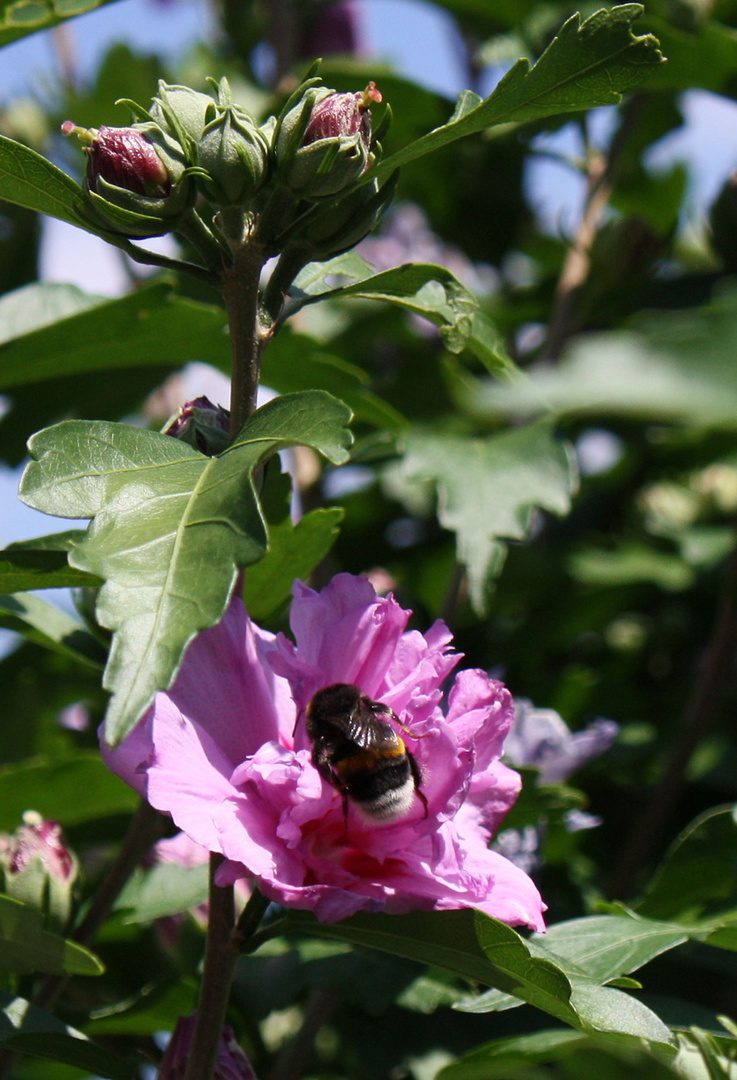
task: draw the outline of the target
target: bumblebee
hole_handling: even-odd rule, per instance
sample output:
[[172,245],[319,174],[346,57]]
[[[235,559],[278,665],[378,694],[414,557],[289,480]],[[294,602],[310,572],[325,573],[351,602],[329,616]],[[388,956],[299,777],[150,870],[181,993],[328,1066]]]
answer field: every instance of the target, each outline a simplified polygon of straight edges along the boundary
[[312,761],[323,777],[341,793],[346,822],[349,798],[368,822],[386,823],[410,811],[415,793],[423,805],[425,818],[428,812],[427,800],[420,789],[422,778],[417,762],[389,721],[393,721],[404,732],[411,734],[387,705],[372,700],[355,685],[338,683],[317,691],[306,707],[306,731],[312,746]]

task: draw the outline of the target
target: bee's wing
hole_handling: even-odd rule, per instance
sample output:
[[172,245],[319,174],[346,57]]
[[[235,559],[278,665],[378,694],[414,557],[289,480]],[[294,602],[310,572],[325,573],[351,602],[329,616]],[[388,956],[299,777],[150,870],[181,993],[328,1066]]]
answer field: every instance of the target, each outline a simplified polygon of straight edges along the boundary
[[[356,706],[346,723],[345,734],[348,739],[362,749],[387,749],[395,746],[397,742],[397,736],[392,727],[362,700]],[[389,716],[393,714],[387,709],[383,715]]]

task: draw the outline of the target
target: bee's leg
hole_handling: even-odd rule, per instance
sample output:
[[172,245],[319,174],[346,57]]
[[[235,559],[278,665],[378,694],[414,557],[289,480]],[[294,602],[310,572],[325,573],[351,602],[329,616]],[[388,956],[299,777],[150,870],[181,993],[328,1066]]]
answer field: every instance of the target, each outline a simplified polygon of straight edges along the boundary
[[422,774],[419,766],[414,756],[407,750],[407,757],[409,764],[411,774],[414,784],[416,793],[423,805],[424,811],[423,818],[427,818],[429,811],[427,799],[422,791],[420,786],[422,782]]
[[425,737],[430,733],[428,732],[421,734],[414,732],[403,724],[402,723],[393,711],[391,713],[391,718],[404,733],[415,739],[420,739]]

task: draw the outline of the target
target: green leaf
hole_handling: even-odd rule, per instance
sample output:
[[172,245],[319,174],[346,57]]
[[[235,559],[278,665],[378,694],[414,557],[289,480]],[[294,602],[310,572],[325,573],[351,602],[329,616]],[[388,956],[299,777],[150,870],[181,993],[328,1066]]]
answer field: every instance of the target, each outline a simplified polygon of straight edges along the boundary
[[[97,303],[74,313],[62,314],[56,321],[34,327],[36,319],[29,317],[24,327],[13,316],[4,327],[0,321],[0,387],[5,390],[16,386],[78,373],[105,372],[111,368],[133,368],[144,365],[180,365],[194,358],[228,370],[230,345],[226,332],[226,316],[221,308],[178,297],[167,283],[160,282],[139,289],[123,298]],[[31,286],[19,291],[25,294],[31,289],[32,310],[45,303],[47,286]],[[0,320],[4,313],[0,300]],[[15,329],[16,337],[8,337]]]
[[707,810],[686,827],[669,849],[646,889],[642,901],[637,904],[638,913],[650,918],[676,920],[690,923],[715,902],[733,902],[737,892],[737,805]]
[[[304,292],[294,300],[289,310],[295,311],[308,304],[327,299],[353,298],[387,302],[424,317],[439,327],[446,348],[454,354],[469,348],[491,373],[509,378],[518,370],[505,352],[502,339],[489,319],[479,309],[475,297],[443,266],[410,263],[363,279],[353,284],[331,289],[321,289],[318,284],[324,280],[318,273],[318,263],[307,268],[311,276],[307,279],[297,278],[295,285]],[[323,273],[335,273],[330,264],[323,264]],[[309,294],[303,289],[308,284],[312,290]]]
[[641,4],[624,4],[608,10],[601,10],[581,24],[579,14],[570,17],[532,69],[527,59],[520,59],[500,82],[490,96],[483,101],[467,90],[460,96],[450,121],[381,161],[377,168],[366,174],[366,179],[387,175],[405,164],[460,138],[502,123],[521,123],[621,102],[622,94],[638,85],[658,68],[662,61],[657,40],[651,35],[635,36],[630,28],[643,11]]
[[655,1013],[633,996],[616,989],[576,981],[572,987],[571,1001],[584,1027],[592,1030],[630,1035],[655,1044],[674,1046],[675,1040],[669,1029]]
[[83,192],[79,185],[69,176],[41,155],[18,142],[0,135],[0,199],[49,215],[91,232],[98,232],[86,220],[83,210]]
[[[673,1040],[668,1028],[651,1010],[630,995],[600,984],[619,974],[633,970],[664,951],[685,941],[688,935],[680,928],[657,923],[641,927],[640,920],[604,916],[579,919],[551,927],[546,935],[534,934],[525,944],[532,958],[549,964],[568,979],[571,990],[569,1003],[576,1015],[574,1026],[592,1030],[630,1035],[656,1043],[671,1045]],[[457,1007],[466,1012],[498,1011],[517,1006],[519,998],[532,999],[516,991],[492,991]]]
[[160,863],[147,872],[138,868],[129,879],[115,904],[115,909],[122,912],[124,924],[152,922],[156,919],[181,913],[206,902],[208,895],[209,865],[205,861],[201,866],[187,867],[173,863]]
[[457,556],[467,569],[470,596],[476,611],[484,612],[490,579],[501,569],[506,549],[501,539],[524,539],[528,533],[535,506],[564,515],[570,507],[570,496],[575,486],[573,466],[564,444],[554,438],[549,425],[545,423],[482,438],[419,432],[401,437],[406,451],[398,467],[400,481],[412,485],[434,482],[437,490],[439,520],[444,527],[456,533]]
[[295,579],[306,579],[330,551],[338,535],[338,527],[344,516],[342,508],[312,510],[295,525],[288,519],[268,527],[269,546],[267,554],[250,568],[246,576],[243,597],[250,616],[259,623],[274,614],[288,600]]
[[[682,1074],[672,1069],[639,1041],[626,1036],[604,1035],[588,1035],[578,1032],[554,1029],[492,1041],[465,1054],[459,1060],[441,1068],[436,1080],[512,1080],[518,1076],[522,1080],[535,1080],[539,1077],[584,1080],[677,1080]],[[535,1070],[536,1065],[549,1066],[543,1070]],[[563,1063],[559,1069],[554,1066],[557,1062]],[[662,1054],[659,1047],[656,1052]]]
[[97,750],[85,750],[50,758],[26,759],[20,763],[7,765],[0,769],[0,831],[12,832],[20,823],[24,812],[30,809],[36,810],[44,819],[61,820],[68,827],[87,821],[94,821],[111,815],[132,812],[138,804],[140,798],[132,789],[106,768]]
[[143,1034],[152,1035],[158,1032],[173,1030],[179,1017],[188,1015],[197,1007],[199,984],[193,979],[185,978],[175,982],[169,981],[146,986],[142,991],[124,1002],[116,1002],[112,1005],[96,1009],[90,1020],[85,1026],[88,1033],[94,1035]]
[[564,974],[551,963],[531,957],[523,939],[512,929],[480,913],[466,910],[437,913],[415,913],[388,917],[380,915],[357,915],[335,924],[319,924],[310,916],[297,912],[289,912],[287,927],[317,936],[350,942],[356,945],[377,949],[446,970],[474,981],[499,987],[571,1024],[577,1024],[576,1012],[569,1006],[570,986]]
[[555,963],[562,963],[566,971],[569,963],[582,969],[590,979],[601,984],[607,983],[615,977],[633,972],[664,952],[688,940],[688,933],[681,927],[647,919],[608,915],[595,915],[566,921],[551,926],[544,935],[534,934],[530,941],[539,951],[534,955],[548,955]]
[[523,1073],[536,1064],[545,1064],[568,1056],[572,1048],[591,1040],[583,1032],[561,1029],[553,1029],[509,1038],[499,1039],[466,1053],[457,1061],[444,1067],[438,1075],[437,1080],[508,1080],[519,1071]]
[[59,1019],[23,998],[0,991],[0,1046],[9,1051],[42,1057],[82,1069],[87,1073],[110,1080],[134,1080],[139,1074],[138,1066],[128,1062],[91,1042],[84,1034],[65,1024]]
[[398,411],[371,391],[369,387],[369,377],[364,370],[339,357],[328,354],[318,342],[304,334],[292,333],[287,324],[265,350],[262,368],[262,383],[283,394],[309,389],[322,389],[336,396],[351,408],[357,420],[390,430],[401,430],[407,423]]
[[7,593],[49,588],[67,588],[100,585],[100,580],[69,566],[66,553],[61,551],[25,548],[20,549],[12,548],[0,550],[0,593]]
[[86,293],[78,287],[68,284],[35,282],[10,291],[0,297],[0,344],[4,345],[8,341],[69,317],[89,310],[105,302],[105,298]]
[[613,587],[642,582],[652,583],[665,590],[676,592],[689,588],[693,584],[694,572],[680,557],[640,543],[624,541],[613,550],[591,547],[583,548],[571,554],[567,567],[572,577],[586,585]]
[[45,646],[96,668],[103,668],[106,657],[105,649],[83,624],[41,598],[28,592],[0,596],[0,625],[8,629],[14,630],[29,640]]
[[70,18],[106,5],[112,0],[3,0],[0,4],[0,47],[37,31],[50,28]]
[[42,914],[36,909],[4,895],[0,895],[0,970],[20,974],[39,972],[50,974],[85,975],[90,976],[103,974],[104,967],[95,955],[76,943],[44,930]]
[[[253,471],[280,449],[300,443],[313,447],[337,465],[346,460],[351,437],[346,427],[351,411],[325,392],[313,391],[277,398],[255,413],[229,448],[217,458],[208,458],[175,438],[118,424],[67,421],[34,436],[29,445],[33,459],[21,482],[21,499],[45,513],[95,519],[85,539],[70,554],[71,564],[106,580],[97,597],[98,622],[115,633],[103,684],[113,693],[106,719],[106,738],[115,745],[143,715],[157,690],[171,686],[187,646],[197,632],[220,621],[241,567],[257,561],[266,552],[267,536],[253,481]],[[140,579],[142,554],[146,565],[145,588]]]
[[623,415],[639,421],[718,427],[733,431],[737,425],[737,289],[728,286],[710,303],[697,308],[652,315],[639,320],[637,331],[615,331],[589,335],[575,343],[558,366],[506,385],[469,379],[466,391],[459,391],[461,403],[473,416],[527,415],[553,412],[557,415]]

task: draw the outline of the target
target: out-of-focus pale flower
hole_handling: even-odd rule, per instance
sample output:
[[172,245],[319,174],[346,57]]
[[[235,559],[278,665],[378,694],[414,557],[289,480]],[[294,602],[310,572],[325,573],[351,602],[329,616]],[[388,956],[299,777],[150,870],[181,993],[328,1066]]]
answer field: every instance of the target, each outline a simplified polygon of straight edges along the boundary
[[551,709],[537,708],[528,699],[518,698],[515,702],[515,720],[504,744],[504,755],[509,762],[518,767],[534,767],[539,769],[539,783],[561,783],[590,760],[606,751],[615,739],[619,729],[615,721],[600,718],[581,732],[571,732],[558,713]]
[[[515,720],[504,744],[504,757],[516,767],[532,767],[538,769],[538,784],[562,783],[573,773],[593,758],[605,752],[616,738],[619,728],[613,720],[598,719],[583,731],[572,733],[556,710],[536,708],[529,699],[519,698],[515,700]],[[534,825],[530,824],[521,829],[508,829],[500,832],[494,841],[494,848],[529,874],[542,863],[539,850],[548,823],[543,820]],[[601,818],[579,809],[571,809],[562,817],[566,830],[572,833],[597,827],[601,822]]]

